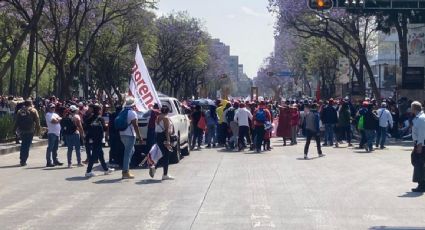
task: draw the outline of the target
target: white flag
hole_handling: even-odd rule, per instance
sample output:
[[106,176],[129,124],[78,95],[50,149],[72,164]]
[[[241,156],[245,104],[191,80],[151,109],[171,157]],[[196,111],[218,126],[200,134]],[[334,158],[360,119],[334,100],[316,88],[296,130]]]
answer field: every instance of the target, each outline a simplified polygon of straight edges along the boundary
[[129,87],[129,94],[135,98],[137,110],[141,112],[146,112],[151,109],[156,102],[161,108],[161,103],[159,99],[155,88],[153,84],[147,68],[143,58],[138,44],[135,57],[135,64],[132,70],[132,74]]

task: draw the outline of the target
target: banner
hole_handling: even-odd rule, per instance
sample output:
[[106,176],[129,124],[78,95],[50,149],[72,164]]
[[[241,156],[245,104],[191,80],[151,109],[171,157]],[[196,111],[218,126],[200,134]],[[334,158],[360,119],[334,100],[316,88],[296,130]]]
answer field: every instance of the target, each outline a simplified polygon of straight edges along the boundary
[[137,111],[144,112],[144,113],[151,109],[157,103],[161,108],[161,103],[159,99],[155,88],[153,84],[140,50],[139,45],[137,47],[135,58],[135,64],[132,70],[132,74],[129,87],[129,95],[134,96],[136,103]]

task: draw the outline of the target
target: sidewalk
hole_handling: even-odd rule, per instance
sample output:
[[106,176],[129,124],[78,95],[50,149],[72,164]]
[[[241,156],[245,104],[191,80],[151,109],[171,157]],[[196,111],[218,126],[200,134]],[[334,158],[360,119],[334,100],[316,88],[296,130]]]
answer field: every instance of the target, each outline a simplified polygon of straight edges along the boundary
[[[20,150],[20,144],[16,144],[15,142],[10,142],[8,143],[1,143],[0,146],[0,155],[10,154],[11,153],[16,152]],[[32,144],[33,147],[47,145],[47,139],[41,139],[38,137],[34,137]]]

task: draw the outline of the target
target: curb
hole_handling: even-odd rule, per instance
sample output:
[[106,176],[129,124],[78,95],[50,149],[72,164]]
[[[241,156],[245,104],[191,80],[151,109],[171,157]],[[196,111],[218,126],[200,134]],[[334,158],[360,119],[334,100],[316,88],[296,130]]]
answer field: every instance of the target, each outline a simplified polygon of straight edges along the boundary
[[[8,148],[0,150],[0,155],[5,155],[20,151],[20,145],[19,145]],[[41,140],[34,143],[32,143],[31,147],[38,147],[42,146],[47,145],[48,141],[49,140]]]

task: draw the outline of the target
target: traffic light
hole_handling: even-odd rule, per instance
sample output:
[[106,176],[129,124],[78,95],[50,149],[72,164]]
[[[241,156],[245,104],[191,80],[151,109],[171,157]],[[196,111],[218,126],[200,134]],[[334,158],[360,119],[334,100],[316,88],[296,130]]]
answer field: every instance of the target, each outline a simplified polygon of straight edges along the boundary
[[333,0],[307,0],[309,8],[315,10],[328,10],[332,8],[333,6]]

